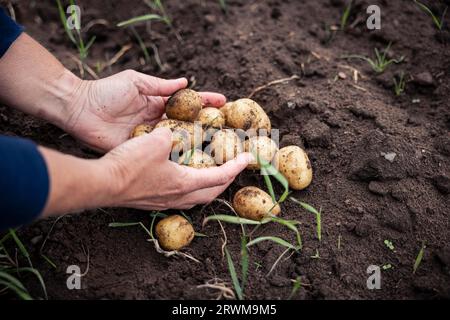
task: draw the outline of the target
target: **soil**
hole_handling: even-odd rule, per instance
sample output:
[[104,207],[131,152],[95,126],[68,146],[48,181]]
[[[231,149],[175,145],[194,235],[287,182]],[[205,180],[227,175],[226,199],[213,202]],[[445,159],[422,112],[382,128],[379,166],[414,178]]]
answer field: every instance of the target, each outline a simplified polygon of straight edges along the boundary
[[[338,26],[346,4],[344,0],[304,1],[227,1],[226,15],[217,1],[163,1],[173,21],[173,30],[160,21],[136,27],[148,47],[157,46],[163,69],[157,64],[151,49],[152,61],[143,65],[143,54],[130,30],[115,27],[119,21],[150,12],[142,1],[80,0],[83,26],[100,19],[86,30],[87,36],[97,36],[87,61],[94,69],[97,62],[110,60],[125,44],[133,45],[116,63],[98,72],[101,78],[128,68],[167,78],[186,76],[195,89],[223,92],[230,99],[248,96],[254,89],[271,81],[296,75],[300,77],[258,91],[253,97],[269,114],[273,127],[280,130],[281,145],[298,144],[308,152],[314,171],[314,181],[306,190],[293,192],[292,196],[322,210],[322,241],[316,238],[314,216],[289,200],[281,204],[283,218],[300,220],[304,249],[282,259],[271,274],[266,274],[284,249],[278,245],[267,241],[251,247],[249,277],[244,296],[249,299],[285,299],[290,295],[294,279],[300,278],[302,285],[293,299],[420,299],[450,298],[450,86],[449,13],[441,32],[434,26],[432,20],[411,1],[355,1],[345,31],[330,31],[330,26]],[[220,278],[231,287],[226,261],[222,255],[223,236],[219,224],[212,222],[202,227],[204,217],[213,213],[231,213],[223,204],[214,203],[204,209],[197,207],[186,212],[193,220],[195,229],[209,237],[196,237],[186,251],[202,263],[179,257],[166,257],[158,253],[139,227],[109,228],[109,222],[141,221],[149,227],[151,219],[148,212],[126,209],[100,209],[37,222],[20,230],[19,235],[30,250],[34,265],[43,273],[50,299],[215,299],[220,292],[198,286]],[[77,54],[60,25],[57,9],[52,1],[14,1],[15,14],[28,32],[52,52],[70,69],[79,74],[78,66],[67,53]],[[0,110],[0,130],[2,134],[25,136],[43,145],[82,157],[99,156],[54,126],[3,106]],[[373,57],[375,48],[384,48],[392,41],[389,58],[405,57],[402,63],[390,65],[383,74],[376,74],[364,60],[346,59],[345,55],[358,54]],[[265,187],[263,179],[256,173],[244,172],[220,198],[230,201],[240,187],[250,185]],[[90,269],[82,279],[82,290],[68,290],[66,268],[73,264]],[[274,235],[294,243],[295,235],[285,227],[271,223],[258,229],[253,236]],[[241,228],[235,225],[225,225],[229,249],[235,261],[239,259]],[[366,8],[371,4],[379,4],[382,16],[381,30],[369,31],[366,26]],[[381,267],[381,290],[369,290],[366,286],[370,264]],[[407,80],[405,92],[399,96],[394,95],[392,78],[402,72]],[[415,275],[412,266],[423,243],[427,243],[423,260]],[[424,1],[436,12],[442,12],[450,1]],[[56,265],[54,270],[39,254],[39,248],[51,229],[43,251]],[[27,277],[24,282],[35,296],[42,295],[37,283]],[[385,240],[393,241],[394,250],[387,248]],[[358,69],[358,82],[353,79]]]

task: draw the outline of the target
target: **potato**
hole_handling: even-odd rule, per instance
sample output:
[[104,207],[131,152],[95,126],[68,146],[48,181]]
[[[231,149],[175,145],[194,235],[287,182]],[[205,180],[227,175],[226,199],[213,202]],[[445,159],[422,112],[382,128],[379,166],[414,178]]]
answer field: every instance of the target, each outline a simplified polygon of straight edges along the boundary
[[207,127],[222,128],[225,124],[225,118],[223,114],[219,109],[212,107],[208,107],[201,109],[198,115],[197,120],[197,121],[201,122],[201,124]]
[[179,215],[171,215],[159,221],[156,226],[155,230],[157,238],[159,243],[162,248],[169,251],[178,250],[190,244],[194,237],[195,232],[192,226],[187,219]]
[[192,122],[195,121],[199,113],[202,108],[202,99],[200,95],[195,91],[190,89],[183,89],[178,91],[173,95],[169,98],[166,104],[166,114],[169,119],[174,119],[184,121],[188,121]]
[[[252,137],[244,142],[244,148],[245,152],[256,153],[258,154],[260,158],[266,161],[271,162],[278,150],[277,144],[273,140],[266,136],[255,136],[257,137]],[[252,170],[260,169],[260,165],[258,163],[256,158],[253,163],[250,163],[246,168]]]
[[146,124],[140,124],[134,128],[130,135],[130,138],[138,137],[139,136],[150,133],[153,129],[153,126]]
[[224,112],[226,121],[226,125],[233,128],[241,129],[245,131],[249,130],[255,132],[251,135],[255,135],[256,131],[262,129],[267,130],[269,133],[271,129],[271,123],[269,118],[261,106],[251,99],[243,98],[227,104],[220,109]]
[[182,150],[187,151],[198,146],[202,144],[202,131],[200,126],[197,127],[192,123],[178,120],[170,119],[166,119],[159,122],[154,128],[164,127],[169,128],[173,133],[172,141],[173,140],[172,150],[178,152]]
[[243,146],[241,140],[237,134],[232,130],[230,129],[218,130],[213,136],[210,145],[210,152],[216,163],[217,164],[222,164],[226,162],[235,158],[238,154],[243,152]]
[[281,211],[279,204],[274,204],[271,196],[262,190],[256,187],[249,186],[241,189],[234,195],[233,202],[233,207],[238,215],[243,218],[259,221],[270,214],[275,215],[279,215]]
[[278,168],[279,172],[285,176],[288,181],[291,188],[297,190],[301,190],[307,187],[311,183],[313,174],[311,164],[307,155],[304,150],[297,146],[288,146],[280,149],[275,157],[274,162],[274,166]]
[[178,162],[179,164],[183,164],[198,169],[211,167],[216,166],[214,159],[210,156],[204,152],[198,149],[194,149],[194,151],[190,150],[184,153],[180,158]]

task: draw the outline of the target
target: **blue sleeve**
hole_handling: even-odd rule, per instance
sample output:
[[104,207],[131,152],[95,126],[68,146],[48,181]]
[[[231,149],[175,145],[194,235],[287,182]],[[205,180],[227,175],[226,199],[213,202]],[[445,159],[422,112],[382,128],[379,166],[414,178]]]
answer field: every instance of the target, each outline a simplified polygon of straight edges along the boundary
[[19,37],[23,30],[22,26],[17,24],[5,13],[4,9],[0,7],[0,56],[1,58],[9,48],[14,41]]
[[36,146],[32,141],[20,138],[0,136],[0,231],[7,228],[29,223],[38,217],[43,210],[46,203],[49,191],[49,180],[47,168],[45,161]]

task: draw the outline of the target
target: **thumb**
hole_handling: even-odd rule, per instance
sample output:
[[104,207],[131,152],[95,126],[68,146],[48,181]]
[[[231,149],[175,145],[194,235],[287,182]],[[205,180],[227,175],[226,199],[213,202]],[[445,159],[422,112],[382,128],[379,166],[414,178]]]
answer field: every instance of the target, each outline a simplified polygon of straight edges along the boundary
[[155,128],[150,134],[142,135],[142,141],[147,147],[151,148],[153,155],[161,159],[169,159],[170,154],[172,149],[172,132],[169,128],[161,127],[159,128]]

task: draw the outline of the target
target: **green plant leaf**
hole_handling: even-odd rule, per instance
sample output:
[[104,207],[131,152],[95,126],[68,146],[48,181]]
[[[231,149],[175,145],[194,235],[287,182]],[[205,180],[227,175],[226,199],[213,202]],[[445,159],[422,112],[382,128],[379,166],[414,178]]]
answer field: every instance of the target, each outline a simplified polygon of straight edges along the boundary
[[415,274],[417,270],[420,265],[423,258],[424,252],[424,251],[426,247],[425,243],[423,243],[421,248],[415,260],[414,266],[413,267],[413,274]]
[[135,226],[140,224],[140,222],[128,222],[124,223],[116,222],[112,222],[114,223],[109,223],[108,226],[113,228],[117,228],[126,227]]
[[225,248],[225,250],[227,261],[228,267],[234,288],[239,300],[243,300],[243,294],[242,289],[239,282],[234,264],[230,254],[227,248]]
[[283,246],[287,248],[294,249],[292,250],[298,251],[299,248],[294,246],[285,240],[278,237],[272,236],[263,236],[253,239],[252,241],[248,242],[247,247],[254,245],[263,241],[271,241]]
[[167,20],[163,17],[157,14],[145,14],[147,15],[143,15],[132,18],[121,22],[117,24],[117,27],[122,27],[145,21],[149,21],[153,20],[160,21],[165,21]]
[[242,278],[242,290],[244,293],[245,284],[246,286],[248,272],[249,264],[249,258],[247,246],[247,240],[246,236],[242,236],[241,241],[241,258]]
[[258,225],[264,224],[270,222],[271,220],[270,218],[264,219],[261,221],[257,221],[229,215],[212,215],[205,218],[204,223],[206,223],[213,220],[236,224]]
[[37,269],[29,267],[23,267],[17,269],[18,272],[22,272],[23,271],[33,273],[31,274],[35,275],[39,282],[44,293],[45,299],[48,299],[47,292],[46,288],[45,283],[40,273]]

